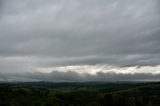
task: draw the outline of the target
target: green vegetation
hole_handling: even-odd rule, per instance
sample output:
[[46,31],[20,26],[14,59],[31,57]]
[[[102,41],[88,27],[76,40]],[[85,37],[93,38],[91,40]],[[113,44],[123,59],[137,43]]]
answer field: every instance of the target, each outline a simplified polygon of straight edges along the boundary
[[37,82],[29,82],[27,83],[1,83],[0,86],[0,106],[160,106],[160,83],[131,83],[127,82],[115,83],[92,82],[80,83],[59,83]]

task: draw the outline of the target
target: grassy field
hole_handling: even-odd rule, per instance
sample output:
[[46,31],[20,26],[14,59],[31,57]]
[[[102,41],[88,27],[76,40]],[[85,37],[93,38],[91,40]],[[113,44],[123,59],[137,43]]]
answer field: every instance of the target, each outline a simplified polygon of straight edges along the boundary
[[112,83],[98,82],[84,82],[86,83],[78,82],[55,83],[45,82],[26,82],[24,83],[1,83],[0,86],[0,106],[160,106],[160,83],[158,82],[153,83],[153,82],[144,83],[132,82],[116,82]]

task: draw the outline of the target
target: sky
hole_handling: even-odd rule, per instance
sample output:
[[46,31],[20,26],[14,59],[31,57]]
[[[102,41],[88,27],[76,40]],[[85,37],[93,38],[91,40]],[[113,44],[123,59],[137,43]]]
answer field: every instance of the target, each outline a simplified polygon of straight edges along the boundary
[[160,81],[160,4],[160,0],[0,0],[0,81],[68,81]]

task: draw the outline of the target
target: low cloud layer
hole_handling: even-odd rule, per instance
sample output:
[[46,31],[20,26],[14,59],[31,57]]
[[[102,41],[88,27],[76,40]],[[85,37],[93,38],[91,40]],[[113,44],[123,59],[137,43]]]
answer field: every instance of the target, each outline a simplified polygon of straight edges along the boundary
[[102,81],[106,82],[117,81],[159,81],[160,79],[160,74],[142,73],[129,74],[125,74],[119,73],[119,74],[112,72],[105,73],[103,72],[98,72],[94,75],[88,74],[80,74],[76,72],[72,71],[62,72],[56,71],[54,71],[50,73],[42,73],[38,72],[34,73],[25,73],[17,74],[19,73],[14,74],[12,73],[6,74],[1,74],[0,77],[0,81],[18,81],[42,81],[59,82],[77,82],[94,81]]
[[[140,75],[145,74],[146,78],[150,79],[158,75],[151,75],[157,72],[157,68],[160,64],[160,16],[159,12],[160,10],[159,6],[160,4],[159,0],[122,0],[124,1],[116,0],[66,0],[13,0],[15,1],[7,0],[1,0],[0,3],[0,73],[5,76],[6,76],[8,80],[12,73],[16,73],[17,79],[20,72],[21,73],[39,73],[39,69],[43,69],[44,76],[48,70],[44,71],[44,69],[49,69],[54,72],[53,67],[83,66],[89,66],[88,71],[92,67],[97,67],[97,65],[103,66],[118,67],[124,68],[127,67],[152,67],[152,71],[148,72],[149,68],[142,71]],[[104,73],[104,70],[95,76],[87,76],[89,80],[93,78],[97,79],[100,73]],[[125,78],[129,80],[127,76],[134,77],[139,76],[139,74],[132,75],[127,73]],[[81,70],[70,70],[77,74]],[[119,79],[119,74],[115,72],[114,76],[116,81],[116,75]],[[67,69],[64,73],[60,71],[61,74],[69,74]],[[111,74],[103,74],[107,76]],[[121,73],[120,76],[124,76]],[[28,74],[24,77],[28,76]]]
[[114,81],[159,81],[160,79],[160,70],[159,72],[160,66],[153,67],[149,66],[137,67],[124,67],[104,66],[105,65],[101,66],[102,65],[90,66],[86,65],[84,66],[70,66],[60,67],[44,68],[40,68],[36,70],[38,71],[32,72],[28,72],[10,73],[12,72],[6,73],[0,73],[0,81],[42,81],[61,82],[72,82],[76,81],[80,82],[89,81],[103,81],[107,82]]

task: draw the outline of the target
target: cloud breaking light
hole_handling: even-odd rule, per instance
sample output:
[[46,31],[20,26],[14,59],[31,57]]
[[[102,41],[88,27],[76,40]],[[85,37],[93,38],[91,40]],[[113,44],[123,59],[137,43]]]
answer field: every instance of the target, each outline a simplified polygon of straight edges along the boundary
[[107,65],[96,65],[92,66],[88,65],[83,65],[79,66],[68,66],[54,67],[44,68],[40,68],[36,69],[40,72],[45,73],[50,73],[54,71],[64,72],[71,71],[76,72],[82,74],[92,74],[94,75],[99,72],[108,73],[110,72],[118,74],[120,73],[123,74],[130,74],[145,73],[156,74],[160,74],[160,66],[143,66],[139,67],[141,66],[124,67],[109,66]]

